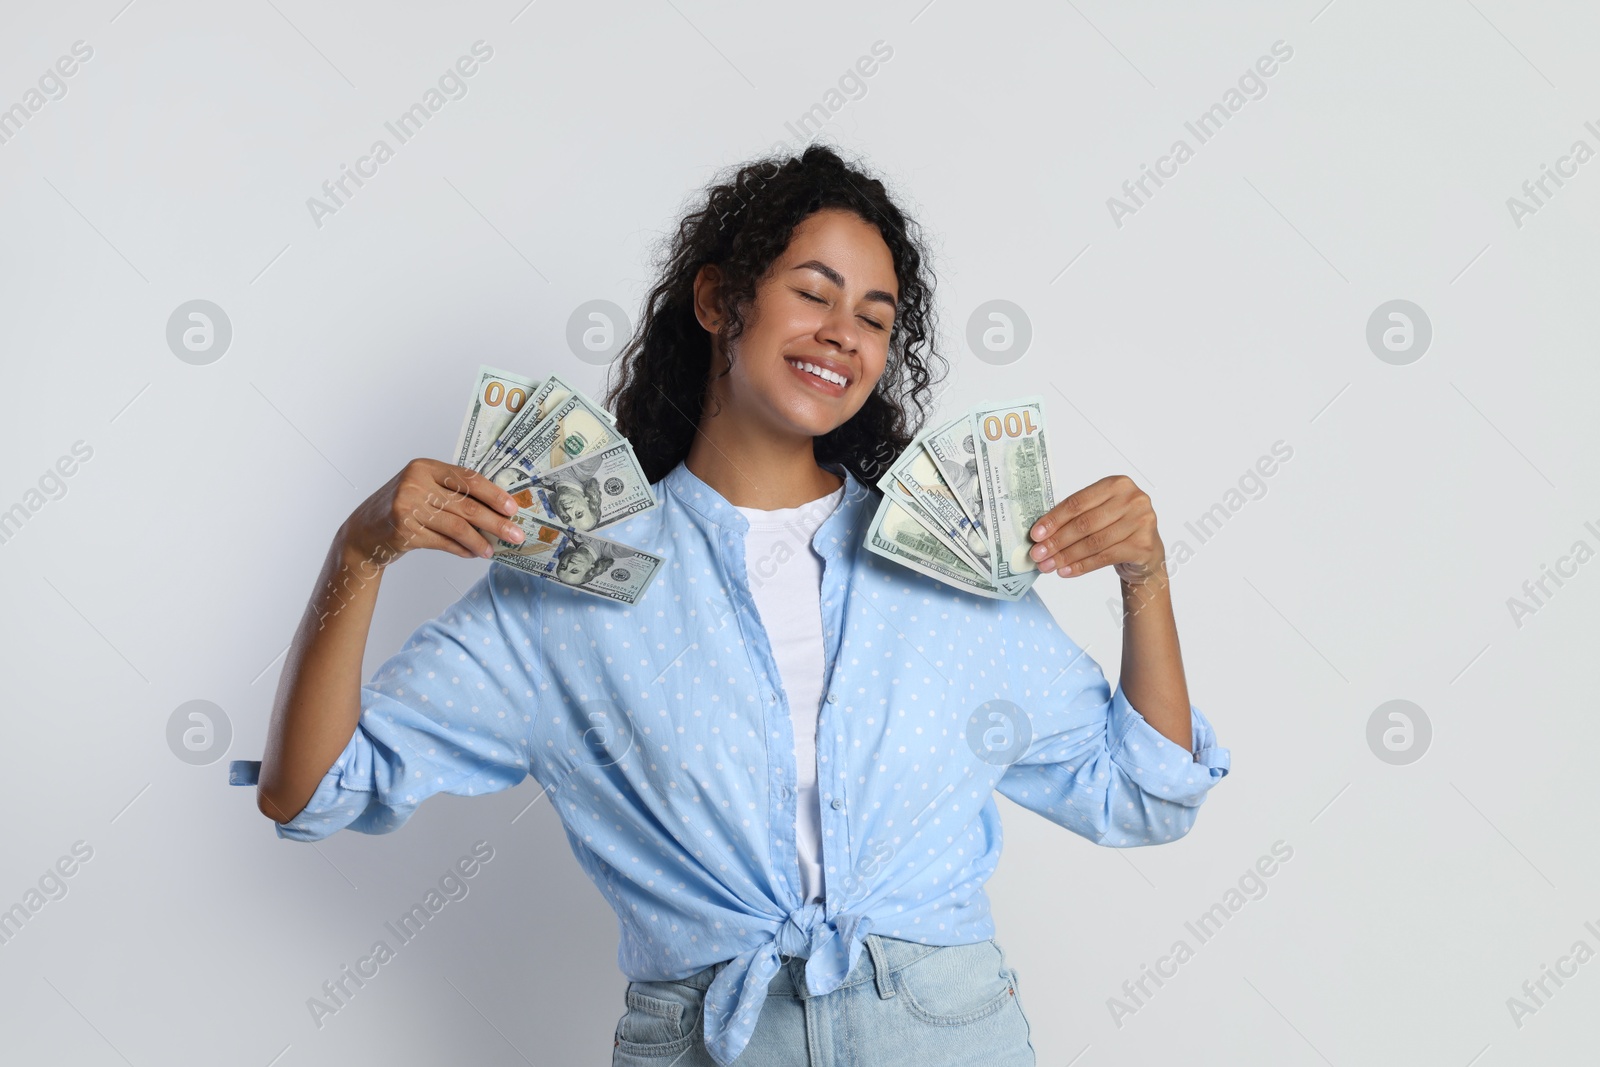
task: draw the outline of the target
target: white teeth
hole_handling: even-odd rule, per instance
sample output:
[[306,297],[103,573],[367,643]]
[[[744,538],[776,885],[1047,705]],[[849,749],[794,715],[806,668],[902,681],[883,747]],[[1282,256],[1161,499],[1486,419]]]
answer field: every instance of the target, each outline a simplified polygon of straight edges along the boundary
[[848,384],[847,379],[842,375],[805,361],[797,361],[796,365],[807,372],[844,387]]

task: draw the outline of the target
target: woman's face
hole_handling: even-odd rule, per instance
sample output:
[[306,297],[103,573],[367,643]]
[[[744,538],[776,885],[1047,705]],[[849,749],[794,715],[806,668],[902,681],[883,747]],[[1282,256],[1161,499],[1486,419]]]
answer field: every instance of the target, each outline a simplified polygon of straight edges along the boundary
[[[828,433],[855,415],[873,391],[885,368],[898,291],[892,256],[877,228],[849,211],[825,208],[798,224],[789,244],[756,287],[755,300],[742,335],[734,343],[733,371],[712,384],[724,404],[798,436],[813,437]],[[716,270],[706,267],[697,286],[697,312],[707,328],[719,317],[714,300],[701,299],[703,284],[707,295],[714,293]]]

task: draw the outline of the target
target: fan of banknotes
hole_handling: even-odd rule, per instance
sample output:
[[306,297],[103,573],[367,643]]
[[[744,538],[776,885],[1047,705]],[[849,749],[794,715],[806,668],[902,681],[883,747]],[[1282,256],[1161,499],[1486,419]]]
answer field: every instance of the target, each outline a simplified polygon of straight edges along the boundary
[[1027,397],[1007,403],[982,405],[951,421],[923,430],[877,482],[884,495],[866,536],[868,549],[957,588],[995,599],[1018,600],[1040,574],[1030,555],[1032,525],[1055,504],[1040,397]]
[[454,462],[489,477],[516,499],[520,507],[513,519],[526,537],[520,545],[494,538],[493,558],[532,575],[560,582],[582,592],[632,605],[637,603],[663,563],[663,558],[600,536],[594,532],[657,505],[654,492],[628,441],[617,432],[610,413],[555,374],[540,380],[481,366],[453,458]]

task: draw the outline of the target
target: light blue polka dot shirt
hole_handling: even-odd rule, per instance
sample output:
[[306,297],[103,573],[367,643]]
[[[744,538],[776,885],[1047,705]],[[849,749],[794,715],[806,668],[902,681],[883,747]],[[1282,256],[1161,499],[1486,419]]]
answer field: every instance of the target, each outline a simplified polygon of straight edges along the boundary
[[618,540],[666,557],[666,565],[636,607],[602,600],[494,563],[463,599],[423,625],[362,689],[360,725],[302,812],[276,830],[281,837],[312,842],[342,829],[391,833],[433,794],[478,795],[513,788],[530,775],[549,792],[578,860],[619,916],[619,968],[632,980],[671,980],[731,959],[706,992],[705,1041],[724,1065],[745,1048],[782,955],[806,956],[806,984],[814,995],[835,989],[857,961],[867,933],[937,945],[972,943],[995,936],[985,886],[1003,847],[995,791],[1096,843],[1119,848],[1167,843],[1187,834],[1209,789],[1229,772],[1230,756],[1199,709],[1191,708],[1193,751],[1187,753],[1154,730],[1055,621],[1034,590],[1015,603],[974,597],[879,557],[862,546],[878,497],[845,469],[846,495],[810,543],[824,561],[821,594],[827,675],[816,738],[826,900],[803,905],[796,845],[796,765],[789,707],[747,579],[744,516],[681,463],[655,486],[660,505],[606,531]]

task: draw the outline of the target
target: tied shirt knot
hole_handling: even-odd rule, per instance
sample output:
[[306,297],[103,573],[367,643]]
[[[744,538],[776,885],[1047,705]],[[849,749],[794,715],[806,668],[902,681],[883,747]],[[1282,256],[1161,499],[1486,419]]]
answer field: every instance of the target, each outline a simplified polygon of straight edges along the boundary
[[782,957],[806,957],[805,982],[808,995],[821,996],[838,988],[857,963],[871,922],[863,915],[840,913],[828,919],[824,902],[813,902],[794,909],[775,923],[776,928],[769,940],[735,957],[717,975],[706,993],[705,1038],[707,1049],[719,1064],[730,1064],[747,1046],[767,996],[769,984],[780,968]]

